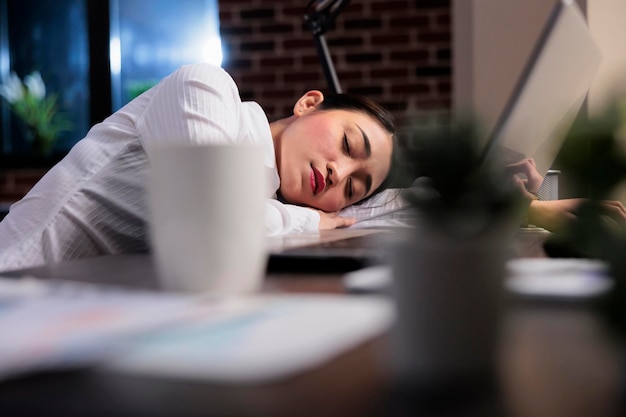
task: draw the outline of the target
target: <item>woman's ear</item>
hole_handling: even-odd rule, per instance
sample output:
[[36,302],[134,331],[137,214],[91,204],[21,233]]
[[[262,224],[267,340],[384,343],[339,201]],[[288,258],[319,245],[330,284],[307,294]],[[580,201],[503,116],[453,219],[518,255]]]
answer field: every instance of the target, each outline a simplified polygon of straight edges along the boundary
[[323,102],[324,98],[323,93],[317,90],[312,90],[305,93],[296,103],[293,110],[295,116],[299,116],[303,115],[315,109],[319,104]]

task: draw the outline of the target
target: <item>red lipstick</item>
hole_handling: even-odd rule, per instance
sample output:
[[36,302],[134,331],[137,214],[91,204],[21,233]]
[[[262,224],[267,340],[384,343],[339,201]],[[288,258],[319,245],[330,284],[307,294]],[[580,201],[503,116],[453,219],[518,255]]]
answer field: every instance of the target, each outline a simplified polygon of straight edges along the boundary
[[325,179],[321,172],[312,166],[311,167],[310,182],[314,195],[319,193],[324,190],[326,184]]

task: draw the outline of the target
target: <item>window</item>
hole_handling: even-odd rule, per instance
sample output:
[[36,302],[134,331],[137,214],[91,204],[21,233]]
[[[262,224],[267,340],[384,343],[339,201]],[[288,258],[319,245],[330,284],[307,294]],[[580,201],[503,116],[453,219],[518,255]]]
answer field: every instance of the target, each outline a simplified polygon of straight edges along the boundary
[[222,58],[219,34],[217,0],[111,0],[111,33],[110,37],[112,85],[113,91],[113,108],[117,109],[181,65],[198,62],[210,62],[220,66]]
[[[72,130],[61,134],[54,149],[68,149],[88,129],[89,119],[89,49],[87,31],[86,6],[87,0],[56,0],[52,1],[30,0],[0,0],[0,15],[3,20],[0,24],[0,74],[3,81],[13,70],[21,79],[35,70],[40,72],[48,93],[54,92],[59,95],[60,111],[68,115],[72,122]],[[29,144],[25,141],[23,132],[17,120],[10,115],[7,104],[2,99],[2,155],[19,155],[27,152]]]
[[[58,93],[60,100],[60,110],[72,120],[72,129],[60,135],[54,147],[55,156],[43,163],[49,164],[61,157],[86,134],[89,128],[182,65],[197,62],[210,62],[220,65],[222,57],[219,30],[218,0],[0,0],[0,80],[5,81],[12,70],[21,78],[36,70],[40,71],[48,92]],[[0,167],[29,165],[35,163],[27,141],[20,131],[20,125],[3,99],[0,108]]]

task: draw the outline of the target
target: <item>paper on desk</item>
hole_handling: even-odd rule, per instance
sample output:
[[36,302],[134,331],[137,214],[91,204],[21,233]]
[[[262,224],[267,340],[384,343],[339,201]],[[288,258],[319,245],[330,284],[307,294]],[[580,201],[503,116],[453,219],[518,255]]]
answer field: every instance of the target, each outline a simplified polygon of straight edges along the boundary
[[151,292],[129,291],[86,284],[37,280],[30,278],[24,279],[0,278],[0,379],[27,372],[81,366],[92,363],[118,351],[122,340],[147,331],[152,331],[185,319],[190,313],[191,297],[165,295]]
[[241,382],[273,379],[294,374],[324,361],[385,330],[392,321],[392,310],[388,300],[315,295],[289,296],[256,296],[229,298],[193,297],[181,295],[123,289],[87,284],[26,279],[0,278],[0,380],[28,372],[102,364],[103,369],[128,372],[229,382]]
[[177,328],[142,337],[133,341],[127,353],[104,365],[105,370],[230,383],[243,383],[266,382],[291,376],[320,364],[388,329],[393,320],[393,310],[389,300],[380,297],[376,298],[314,295],[263,296],[251,297],[244,302],[248,307],[229,317],[217,320],[209,315],[199,316],[195,320]]

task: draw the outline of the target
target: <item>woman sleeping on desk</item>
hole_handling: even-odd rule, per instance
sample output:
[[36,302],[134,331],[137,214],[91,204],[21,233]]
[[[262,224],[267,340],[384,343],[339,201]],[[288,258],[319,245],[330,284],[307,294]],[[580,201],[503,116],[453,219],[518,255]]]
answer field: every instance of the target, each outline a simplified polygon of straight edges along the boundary
[[[351,226],[356,219],[340,215],[341,210],[372,196],[388,186],[395,145],[395,127],[391,114],[381,106],[369,100],[348,95],[326,95],[314,90],[306,93],[295,102],[292,115],[270,123],[261,107],[253,102],[242,102],[236,85],[230,76],[220,68],[205,63],[183,67],[91,129],[71,150],[66,157],[49,171],[22,200],[14,204],[0,225],[0,271],[27,267],[77,258],[147,250],[147,211],[144,186],[151,150],[156,146],[173,142],[193,145],[227,143],[255,143],[265,148],[265,164],[270,174],[274,194],[268,197],[266,208],[266,232],[271,235]],[[528,215],[536,225],[551,228],[570,216],[576,201],[545,202],[531,201]],[[528,170],[532,166],[521,164],[517,170]]]

